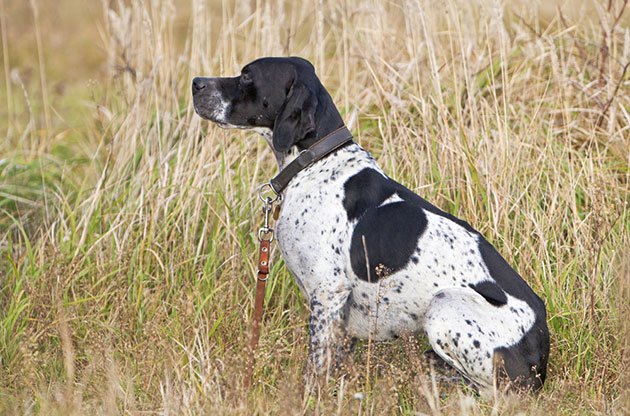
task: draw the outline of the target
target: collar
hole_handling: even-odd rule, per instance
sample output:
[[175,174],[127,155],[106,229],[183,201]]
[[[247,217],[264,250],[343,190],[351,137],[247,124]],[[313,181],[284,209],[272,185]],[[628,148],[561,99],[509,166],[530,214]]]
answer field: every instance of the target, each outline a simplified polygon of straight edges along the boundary
[[315,162],[320,160],[345,144],[352,140],[352,135],[345,125],[327,135],[316,142],[311,146],[300,153],[297,158],[292,161],[273,178],[271,179],[269,183],[274,192],[278,195],[282,193],[292,179],[301,171]]

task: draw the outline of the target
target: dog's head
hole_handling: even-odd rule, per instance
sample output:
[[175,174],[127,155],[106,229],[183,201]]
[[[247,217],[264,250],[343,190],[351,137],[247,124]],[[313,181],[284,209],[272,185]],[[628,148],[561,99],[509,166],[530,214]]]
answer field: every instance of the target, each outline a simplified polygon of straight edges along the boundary
[[306,60],[296,57],[289,58],[261,58],[246,65],[239,76],[223,78],[194,78],[192,84],[193,101],[195,110],[200,116],[212,121],[225,128],[238,128],[264,130],[272,131],[271,143],[275,154],[285,154],[294,145],[304,149],[319,138],[344,124],[329,95],[317,77],[313,66]]

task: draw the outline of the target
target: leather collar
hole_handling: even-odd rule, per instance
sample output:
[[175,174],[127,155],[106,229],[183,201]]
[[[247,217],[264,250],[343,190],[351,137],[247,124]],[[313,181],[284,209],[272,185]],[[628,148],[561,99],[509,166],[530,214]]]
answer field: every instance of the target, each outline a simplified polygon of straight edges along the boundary
[[296,159],[291,162],[274,177],[269,183],[273,190],[277,195],[281,194],[295,175],[313,163],[320,160],[345,144],[352,140],[352,135],[345,125],[327,135],[316,142],[311,146],[300,153]]

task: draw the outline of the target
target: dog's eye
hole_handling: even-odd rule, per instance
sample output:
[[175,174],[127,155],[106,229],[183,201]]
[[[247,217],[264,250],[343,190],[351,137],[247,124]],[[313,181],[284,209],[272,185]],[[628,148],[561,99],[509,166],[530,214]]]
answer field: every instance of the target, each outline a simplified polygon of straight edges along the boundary
[[253,81],[249,73],[245,72],[241,74],[240,81],[241,85],[248,85],[252,83]]

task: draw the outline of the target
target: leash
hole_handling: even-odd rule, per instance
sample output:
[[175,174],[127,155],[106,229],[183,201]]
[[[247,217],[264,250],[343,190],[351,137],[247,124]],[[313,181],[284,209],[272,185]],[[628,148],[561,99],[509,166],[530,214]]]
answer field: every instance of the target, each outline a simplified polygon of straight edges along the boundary
[[[264,217],[264,223],[258,232],[258,238],[260,243],[259,250],[258,272],[257,273],[255,302],[252,317],[252,330],[250,342],[250,353],[247,364],[246,373],[244,380],[244,387],[249,388],[252,384],[253,371],[255,363],[255,355],[259,340],[262,317],[264,309],[264,302],[266,285],[269,275],[270,246],[274,238],[274,230],[270,226],[270,215],[274,208],[274,204],[278,204],[282,201],[279,193],[274,196],[264,196],[267,189],[275,193],[269,183],[265,183],[259,189],[259,198],[263,203],[262,209]],[[274,211],[274,220],[276,215]]]

